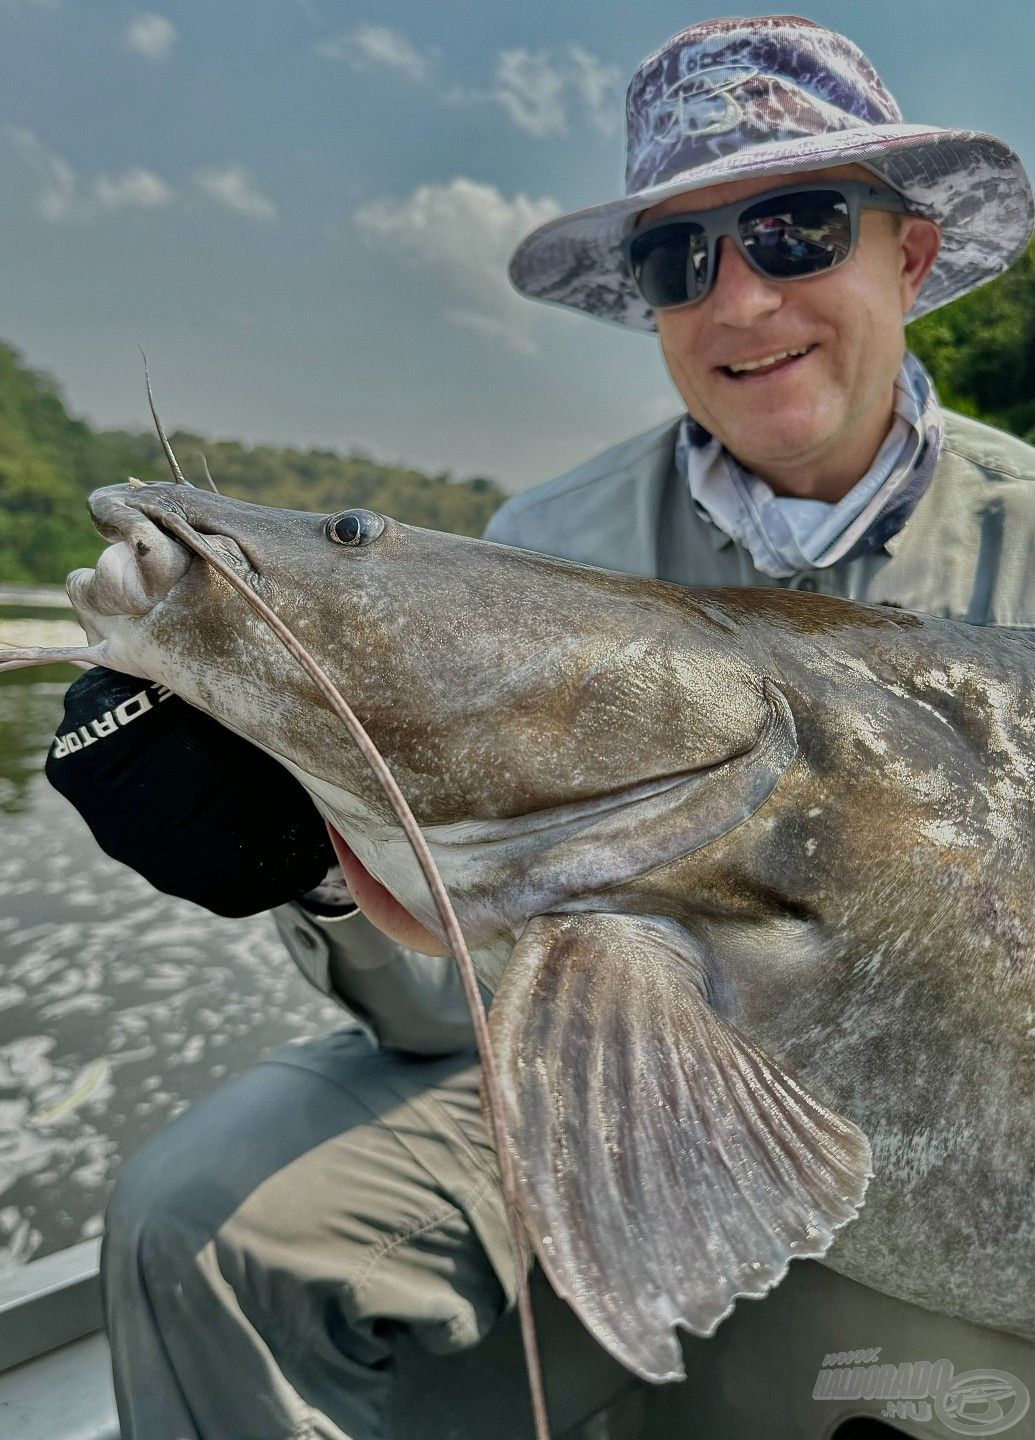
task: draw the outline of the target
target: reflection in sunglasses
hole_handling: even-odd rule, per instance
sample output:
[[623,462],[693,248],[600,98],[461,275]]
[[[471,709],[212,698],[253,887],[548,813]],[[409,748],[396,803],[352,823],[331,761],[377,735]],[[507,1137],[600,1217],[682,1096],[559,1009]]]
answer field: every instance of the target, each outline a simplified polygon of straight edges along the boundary
[[698,303],[713,286],[718,265],[717,242],[728,235],[751,266],[768,279],[787,280],[804,278],[833,268],[849,258],[857,239],[859,210],[866,208],[903,212],[906,204],[897,192],[860,182],[846,182],[830,188],[788,187],[710,210],[677,214],[633,230],[626,238],[623,246],[633,279],[652,309]]

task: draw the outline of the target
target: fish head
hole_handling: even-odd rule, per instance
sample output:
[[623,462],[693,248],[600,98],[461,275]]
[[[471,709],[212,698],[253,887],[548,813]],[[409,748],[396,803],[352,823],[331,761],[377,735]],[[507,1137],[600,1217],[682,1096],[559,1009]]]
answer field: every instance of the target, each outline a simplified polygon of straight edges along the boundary
[[643,581],[488,542],[414,527],[357,507],[330,515],[274,509],[175,484],[106,487],[89,498],[95,525],[111,543],[93,570],[78,570],[68,578],[69,597],[92,642],[101,641],[110,667],[160,682],[305,774],[332,782],[384,810],[381,792],[312,680],[223,576],[169,533],[169,520],[184,522],[270,606],[323,666],[384,754],[419,818],[436,824],[522,813],[599,796],[621,786],[710,763],[731,753],[757,733],[760,681],[725,632],[705,622],[688,627],[684,591],[653,615],[642,596]]

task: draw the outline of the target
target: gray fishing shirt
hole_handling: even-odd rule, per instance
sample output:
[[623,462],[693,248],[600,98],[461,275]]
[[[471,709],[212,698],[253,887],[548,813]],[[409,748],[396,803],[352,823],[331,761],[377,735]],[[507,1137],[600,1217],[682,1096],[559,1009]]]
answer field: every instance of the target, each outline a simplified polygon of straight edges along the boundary
[[[906,523],[876,551],[778,579],[757,570],[748,551],[698,511],[673,460],[681,416],[619,444],[563,476],[509,499],[492,519],[486,539],[623,572],[694,586],[769,586],[822,593],[871,604],[885,604],[970,623],[1035,632],[1035,447],[978,422],[945,410],[944,436],[934,476]],[[295,904],[273,911],[279,931],[305,976],[355,1016],[379,1043],[426,1055],[470,1047],[471,1030],[453,959],[422,956],[388,940],[358,913],[340,919],[317,919]]]

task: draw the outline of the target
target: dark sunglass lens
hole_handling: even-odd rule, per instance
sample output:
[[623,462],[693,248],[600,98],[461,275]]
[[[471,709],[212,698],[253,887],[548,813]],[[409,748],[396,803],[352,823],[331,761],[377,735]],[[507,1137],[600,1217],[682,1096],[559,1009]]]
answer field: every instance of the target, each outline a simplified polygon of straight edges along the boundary
[[701,226],[675,223],[671,226],[661,226],[633,239],[629,252],[633,275],[644,297],[652,308],[662,308],[683,304],[700,297],[707,277],[707,242]]
[[792,278],[817,273],[836,266],[847,258],[851,247],[851,229],[847,202],[839,192],[816,190],[761,201],[745,210],[738,221],[739,232],[747,253],[763,272],[775,278]]

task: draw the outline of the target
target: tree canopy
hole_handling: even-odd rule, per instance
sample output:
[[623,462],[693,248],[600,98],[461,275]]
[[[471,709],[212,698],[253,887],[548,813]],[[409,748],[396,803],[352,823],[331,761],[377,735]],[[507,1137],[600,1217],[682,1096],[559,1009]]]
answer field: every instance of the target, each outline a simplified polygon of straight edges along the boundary
[[60,581],[69,569],[92,561],[99,544],[83,502],[85,493],[126,473],[130,458],[115,440],[69,415],[56,383],[49,377],[26,368],[13,348],[0,343],[0,580],[11,582]]
[[914,322],[907,330],[908,344],[930,371],[944,405],[1016,434],[1030,443],[1035,443],[1035,239],[1018,262],[1000,278]]
[[[330,450],[302,450],[264,445],[248,446],[234,440],[213,440],[179,430],[169,437],[185,475],[194,483],[203,484],[202,454],[221,493],[257,503],[292,509],[333,512],[354,505],[381,511],[406,523],[472,535],[480,534],[506,496],[494,482],[483,477],[457,481],[446,472],[430,475],[414,469],[381,464],[361,454],[342,455]],[[144,468],[168,474],[157,437],[152,433],[108,432],[132,456],[142,479]]]
[[[51,377],[27,367],[13,348],[0,342],[0,583],[61,582],[70,569],[94,563],[101,545],[83,501],[91,490],[135,475],[145,481],[170,478],[155,434],[96,430],[68,412],[59,387]],[[248,446],[234,440],[214,440],[176,431],[169,437],[187,477],[203,484],[200,456],[204,452],[220,490],[235,497],[285,508],[334,511],[356,504],[383,511],[404,522],[471,535],[481,534],[491,515],[507,497],[493,481],[483,477],[455,481],[448,473],[426,474],[414,469],[380,464],[365,455],[269,446]]]

